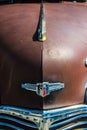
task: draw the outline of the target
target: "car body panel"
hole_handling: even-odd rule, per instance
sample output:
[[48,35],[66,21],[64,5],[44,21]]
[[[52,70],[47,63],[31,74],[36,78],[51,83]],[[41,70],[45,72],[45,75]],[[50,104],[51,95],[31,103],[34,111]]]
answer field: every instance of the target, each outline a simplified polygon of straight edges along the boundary
[[[39,42],[33,39],[37,28],[39,17],[40,8],[39,4],[22,4],[12,5],[10,9],[9,6],[11,5],[7,5],[0,8],[0,16],[1,14],[0,24],[1,28],[0,28],[1,60],[1,77],[0,75],[1,83],[1,104],[6,105],[10,105],[14,106],[30,108],[35,109],[50,109],[62,107],[77,104],[84,103],[85,86],[87,81],[87,69],[85,65],[85,60],[87,56],[87,51],[86,53],[87,45],[86,41],[87,39],[87,22],[86,24],[87,18],[86,11],[87,11],[86,7],[82,6],[77,6],[71,5],[67,6],[67,4],[53,4],[45,3],[45,13],[46,19],[47,35],[46,33],[47,39],[45,42]],[[34,92],[25,90],[21,88],[21,83],[38,83],[41,82],[51,82],[49,83],[61,82],[65,84],[65,89],[57,91],[52,93],[46,97],[43,98],[39,96]]]

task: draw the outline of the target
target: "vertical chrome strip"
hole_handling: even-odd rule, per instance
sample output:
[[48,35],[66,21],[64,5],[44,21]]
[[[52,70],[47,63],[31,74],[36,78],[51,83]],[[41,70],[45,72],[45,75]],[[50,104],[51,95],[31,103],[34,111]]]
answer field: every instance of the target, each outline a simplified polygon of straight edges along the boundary
[[43,4],[43,0],[41,1],[40,14],[39,22],[38,31],[38,41],[41,41],[42,42],[46,40],[46,23],[45,16],[45,12]]

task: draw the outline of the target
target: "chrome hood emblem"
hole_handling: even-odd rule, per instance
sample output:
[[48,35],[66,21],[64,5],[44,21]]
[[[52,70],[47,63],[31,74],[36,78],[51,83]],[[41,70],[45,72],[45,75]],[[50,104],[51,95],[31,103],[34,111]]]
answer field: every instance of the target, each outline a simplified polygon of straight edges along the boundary
[[50,94],[51,92],[56,91],[57,91],[64,88],[64,83],[58,83],[60,82],[56,83],[42,82],[44,83],[38,83],[34,84],[28,83],[22,84],[21,87],[27,90],[34,91],[36,92],[36,94],[42,97],[44,97]]

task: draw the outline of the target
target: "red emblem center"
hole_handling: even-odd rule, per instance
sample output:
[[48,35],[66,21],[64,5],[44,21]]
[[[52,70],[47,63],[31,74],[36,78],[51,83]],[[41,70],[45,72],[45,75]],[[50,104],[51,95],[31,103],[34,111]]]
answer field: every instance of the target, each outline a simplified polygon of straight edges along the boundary
[[45,97],[46,93],[46,89],[44,89],[43,94]]

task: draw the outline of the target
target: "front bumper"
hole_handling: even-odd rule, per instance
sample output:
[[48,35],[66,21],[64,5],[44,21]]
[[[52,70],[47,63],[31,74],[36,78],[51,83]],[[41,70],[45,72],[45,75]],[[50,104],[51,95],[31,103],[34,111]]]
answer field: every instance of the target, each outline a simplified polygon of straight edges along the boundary
[[50,110],[32,110],[20,108],[15,107],[11,106],[0,106],[0,128],[4,127],[8,127],[8,129],[22,130],[26,129],[30,129],[37,130],[35,129],[44,130],[50,130],[48,129],[57,130],[55,129],[60,130],[58,129],[68,130],[77,128],[84,128],[85,130],[87,123],[87,105],[81,104],[82,105],[77,105],[61,108]]

